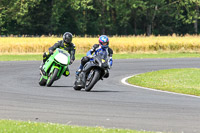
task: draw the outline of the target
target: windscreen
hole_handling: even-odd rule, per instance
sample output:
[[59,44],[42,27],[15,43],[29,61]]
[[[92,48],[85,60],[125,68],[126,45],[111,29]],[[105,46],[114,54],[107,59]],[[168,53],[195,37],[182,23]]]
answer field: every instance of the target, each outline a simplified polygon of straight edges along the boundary
[[61,53],[67,56],[69,56],[69,53],[67,51],[60,49],[58,49],[59,53]]

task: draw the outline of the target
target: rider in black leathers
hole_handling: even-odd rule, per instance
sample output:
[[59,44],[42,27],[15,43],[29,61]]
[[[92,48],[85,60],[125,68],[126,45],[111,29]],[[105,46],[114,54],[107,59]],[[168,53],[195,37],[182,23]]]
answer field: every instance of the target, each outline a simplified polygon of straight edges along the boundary
[[[63,49],[67,51],[68,51],[68,52],[70,55],[70,65],[74,62],[75,58],[75,46],[72,42],[72,38],[73,38],[72,34],[69,32],[65,32],[63,36],[63,40],[61,40],[56,43],[51,47],[49,48],[49,52],[45,52],[43,55],[43,61],[41,66],[40,67],[41,71],[42,69],[42,67],[47,59],[52,55],[54,50],[57,48]],[[69,68],[67,68],[63,75],[66,76],[67,76],[71,73],[69,73]]]

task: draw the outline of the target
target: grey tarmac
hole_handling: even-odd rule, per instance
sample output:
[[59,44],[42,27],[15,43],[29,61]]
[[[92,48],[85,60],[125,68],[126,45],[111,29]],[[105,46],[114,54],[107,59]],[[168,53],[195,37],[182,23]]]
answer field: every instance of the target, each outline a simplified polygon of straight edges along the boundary
[[110,78],[98,82],[94,87],[91,92],[79,91],[75,91],[73,88],[73,84],[75,80],[75,72],[81,61],[77,60],[69,67],[71,75],[67,77],[63,77],[52,85],[52,87],[42,87],[38,85],[39,77],[39,69],[40,61],[10,61],[0,62],[0,119],[25,120],[40,122],[45,122],[58,123],[70,125],[89,126],[99,126],[107,128],[120,128],[153,131],[184,133],[200,133],[200,98],[184,96],[153,91],[125,85],[120,82],[125,77],[140,73],[142,73],[164,69],[179,68],[200,68],[200,58],[177,58],[175,59],[118,59],[114,60],[113,66],[110,72]]

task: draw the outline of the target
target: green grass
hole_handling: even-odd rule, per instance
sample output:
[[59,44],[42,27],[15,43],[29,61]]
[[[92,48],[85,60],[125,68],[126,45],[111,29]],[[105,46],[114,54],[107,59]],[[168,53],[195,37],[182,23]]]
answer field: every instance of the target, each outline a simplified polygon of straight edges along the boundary
[[6,120],[0,120],[0,133],[156,133],[154,132],[149,132],[132,130],[124,129],[111,129],[100,127],[84,127],[72,126],[60,124],[47,123],[29,122],[31,121],[26,122],[22,121]]
[[[136,53],[130,53],[128,54],[115,54],[113,55],[113,59],[123,59],[140,58],[140,59],[143,58],[183,58],[196,57],[200,57],[200,53],[140,53],[142,54]],[[0,61],[12,61],[29,60],[42,60],[42,54],[24,54],[12,55],[14,54],[9,55],[5,54],[5,55],[3,54],[1,55],[0,56]],[[79,60],[84,56],[87,54],[76,54],[76,59]]]
[[140,86],[145,87],[161,90],[174,92],[179,93],[188,94],[193,95],[200,96],[200,76],[199,78],[200,73],[200,69],[194,68],[187,68],[183,69],[170,69],[157,71],[151,72],[146,73],[137,75],[129,79],[128,80],[129,83]]

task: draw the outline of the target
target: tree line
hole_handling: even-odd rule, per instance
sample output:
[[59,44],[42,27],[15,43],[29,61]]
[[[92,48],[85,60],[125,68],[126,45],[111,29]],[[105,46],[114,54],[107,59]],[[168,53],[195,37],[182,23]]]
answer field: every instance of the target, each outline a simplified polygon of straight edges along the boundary
[[200,0],[0,0],[0,35],[60,35],[67,31],[69,31],[77,35],[97,35],[101,34],[114,35],[139,35],[143,34],[150,35],[167,35],[175,33],[178,34],[196,34],[200,33],[200,29],[198,27],[200,23],[198,20],[200,19],[199,12]]

